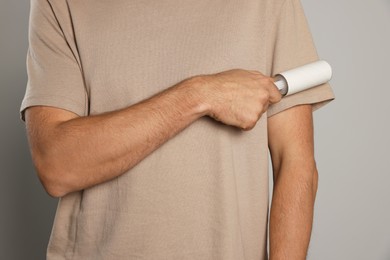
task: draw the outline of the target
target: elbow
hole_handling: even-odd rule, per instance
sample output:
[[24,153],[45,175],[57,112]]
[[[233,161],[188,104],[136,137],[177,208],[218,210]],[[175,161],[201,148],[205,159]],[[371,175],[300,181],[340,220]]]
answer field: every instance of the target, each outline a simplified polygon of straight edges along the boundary
[[69,193],[65,191],[65,190],[55,185],[49,184],[43,184],[44,188],[48,195],[52,197],[53,198],[60,198]]
[[43,183],[44,188],[47,194],[53,198],[60,198],[66,195],[67,193],[62,190],[55,187],[54,185],[46,184]]
[[33,160],[34,165],[39,179],[41,183],[48,195],[54,198],[58,198],[62,197],[71,192],[71,187],[72,187],[69,174],[61,164],[49,158],[36,157]]
[[60,177],[61,175],[58,171],[54,170],[45,169],[36,170],[38,171],[38,176],[47,194],[54,198],[59,198],[64,196],[70,192],[65,183],[64,179]]

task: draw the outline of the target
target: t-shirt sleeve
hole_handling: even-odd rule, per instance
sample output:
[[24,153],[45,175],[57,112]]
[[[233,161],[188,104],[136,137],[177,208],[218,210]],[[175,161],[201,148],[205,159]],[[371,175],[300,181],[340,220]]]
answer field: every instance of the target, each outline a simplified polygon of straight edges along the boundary
[[20,117],[24,121],[24,113],[26,108],[37,105],[52,106],[70,111],[82,116],[87,115],[88,101],[87,94],[78,55],[70,46],[75,46],[74,41],[72,42],[67,39],[57,18],[54,13],[49,1],[45,0],[32,0],[31,3],[29,27],[29,45],[27,53],[26,65],[28,78],[25,95],[22,101],[20,109]]
[[[319,60],[318,55],[312,37],[300,0],[285,0],[280,11],[276,29],[274,51],[271,71],[272,75]],[[287,109],[297,105],[310,104],[313,106],[313,111],[323,106],[334,99],[334,94],[329,84],[328,83],[300,92],[284,97],[280,102],[270,106],[267,113],[268,117]]]

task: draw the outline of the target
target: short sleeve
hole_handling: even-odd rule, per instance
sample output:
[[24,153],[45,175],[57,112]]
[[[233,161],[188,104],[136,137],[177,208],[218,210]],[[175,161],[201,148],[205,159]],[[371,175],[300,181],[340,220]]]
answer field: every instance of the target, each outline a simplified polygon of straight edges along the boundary
[[[276,29],[274,50],[271,72],[272,76],[281,72],[319,60],[318,55],[312,37],[300,0],[285,0],[281,7]],[[313,106],[313,111],[323,106],[335,98],[329,82],[316,87],[284,97],[280,102],[270,106],[267,113],[268,117],[287,109],[297,105],[310,104]]]
[[28,78],[25,94],[20,109],[20,117],[24,121],[24,113],[26,108],[37,105],[52,106],[70,111],[82,116],[87,115],[88,101],[87,94],[83,78],[81,67],[77,53],[70,47],[73,43],[66,39],[57,18],[54,13],[51,4],[46,0],[32,0],[30,10],[29,33],[29,45],[27,53],[26,65]]

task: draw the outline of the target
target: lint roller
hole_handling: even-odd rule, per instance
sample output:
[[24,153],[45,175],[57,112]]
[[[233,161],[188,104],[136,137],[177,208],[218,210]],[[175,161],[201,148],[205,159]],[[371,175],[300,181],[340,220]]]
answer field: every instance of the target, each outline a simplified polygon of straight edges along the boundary
[[287,96],[325,83],[331,79],[332,75],[332,70],[330,65],[326,61],[320,60],[280,73],[275,75],[274,83],[277,87],[283,96]]

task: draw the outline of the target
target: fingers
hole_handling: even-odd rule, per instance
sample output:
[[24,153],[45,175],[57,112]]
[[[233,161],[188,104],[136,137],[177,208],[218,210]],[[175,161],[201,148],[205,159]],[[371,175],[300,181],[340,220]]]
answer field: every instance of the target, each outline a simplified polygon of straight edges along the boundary
[[269,100],[270,104],[278,103],[282,98],[282,96],[279,90],[275,84],[274,83],[273,78],[269,78],[271,79],[271,84],[269,86]]
[[248,70],[248,72],[257,76],[260,81],[259,84],[264,85],[266,85],[265,86],[269,93],[269,98],[268,100],[270,104],[278,103],[281,100],[282,96],[279,90],[275,84],[274,81],[276,80],[272,77],[269,77],[264,75],[260,72],[255,70]]

